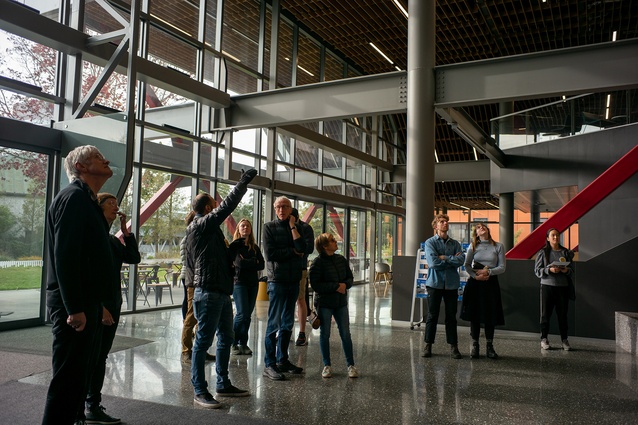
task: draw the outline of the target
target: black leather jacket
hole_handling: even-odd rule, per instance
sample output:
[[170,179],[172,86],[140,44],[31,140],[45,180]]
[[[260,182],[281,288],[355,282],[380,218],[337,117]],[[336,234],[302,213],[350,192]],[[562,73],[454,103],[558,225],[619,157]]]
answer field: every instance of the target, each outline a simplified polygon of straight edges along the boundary
[[345,283],[347,289],[351,289],[353,282],[353,274],[346,258],[338,254],[329,255],[321,254],[314,259],[309,269],[309,275],[310,284],[315,292],[315,305],[319,308],[323,307],[330,308],[338,308],[348,305],[348,295],[337,292],[340,283]]
[[264,256],[266,260],[266,268],[269,282],[288,284],[299,284],[302,275],[302,271],[306,269],[305,261],[303,255],[306,249],[306,243],[303,236],[293,241],[289,220],[280,220],[276,219],[263,225],[263,240]]
[[204,216],[198,214],[186,229],[186,266],[193,272],[193,287],[201,287],[208,291],[225,293],[230,296],[233,292],[233,276],[231,268],[231,263],[228,258],[228,250],[223,233],[219,227],[238,205],[246,192],[248,183],[241,180],[231,191],[218,207]]

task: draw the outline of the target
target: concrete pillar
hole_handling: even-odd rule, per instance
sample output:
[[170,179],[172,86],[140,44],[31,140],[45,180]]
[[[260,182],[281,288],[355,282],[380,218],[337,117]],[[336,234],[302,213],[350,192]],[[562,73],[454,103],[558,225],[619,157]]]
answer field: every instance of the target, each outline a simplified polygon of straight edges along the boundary
[[504,193],[499,195],[499,241],[503,244],[506,251],[509,251],[514,245],[514,193]]
[[435,85],[433,69],[435,64],[435,0],[409,0],[408,38],[408,65],[407,136],[406,207],[406,255],[414,255],[422,242],[433,234],[430,226],[423,223],[429,223],[434,211],[434,184],[435,114],[434,109]]

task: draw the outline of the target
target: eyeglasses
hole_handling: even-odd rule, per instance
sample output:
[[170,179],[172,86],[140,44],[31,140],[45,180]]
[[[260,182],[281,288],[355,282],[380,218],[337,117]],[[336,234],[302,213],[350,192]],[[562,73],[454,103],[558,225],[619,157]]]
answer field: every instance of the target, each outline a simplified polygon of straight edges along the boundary
[[117,200],[113,198],[105,198],[98,204],[101,205],[105,205],[105,204],[113,207],[117,207],[118,205]]

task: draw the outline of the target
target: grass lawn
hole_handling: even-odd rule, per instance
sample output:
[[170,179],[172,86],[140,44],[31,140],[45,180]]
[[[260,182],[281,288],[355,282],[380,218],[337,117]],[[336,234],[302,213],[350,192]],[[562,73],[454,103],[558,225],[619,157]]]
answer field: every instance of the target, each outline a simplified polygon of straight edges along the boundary
[[[0,291],[5,290],[30,289],[40,289],[41,273],[41,267],[9,267],[7,268],[0,268]],[[158,272],[158,276],[159,282],[164,283],[166,270],[161,268]]]
[[41,284],[42,267],[9,267],[7,268],[0,268],[0,290],[33,289],[40,289]]

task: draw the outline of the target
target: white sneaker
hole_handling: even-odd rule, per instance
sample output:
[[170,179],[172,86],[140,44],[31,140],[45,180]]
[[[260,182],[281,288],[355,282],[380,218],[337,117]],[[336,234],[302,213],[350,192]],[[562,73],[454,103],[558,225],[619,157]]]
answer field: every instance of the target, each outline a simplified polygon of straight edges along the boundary
[[568,339],[564,339],[563,341],[562,339],[562,346],[563,350],[567,351],[571,351],[572,348],[571,347],[569,343]]
[[547,338],[543,338],[541,341],[541,348],[544,350],[549,350],[551,347]]
[[331,366],[325,366],[323,369],[322,374],[322,378],[331,378],[332,376],[332,370]]
[[348,365],[348,376],[351,378],[358,378],[359,376],[359,375],[358,371],[354,365],[350,365],[349,367]]

